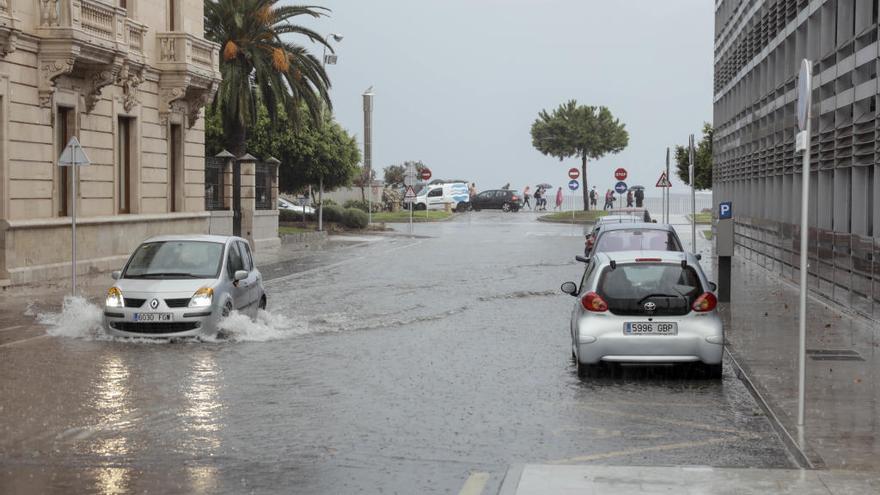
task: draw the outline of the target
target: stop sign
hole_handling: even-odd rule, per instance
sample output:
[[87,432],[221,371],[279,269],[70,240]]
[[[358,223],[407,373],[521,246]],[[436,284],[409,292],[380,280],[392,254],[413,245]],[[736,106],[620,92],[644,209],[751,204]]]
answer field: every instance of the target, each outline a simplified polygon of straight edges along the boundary
[[574,167],[569,169],[568,174],[569,178],[573,180],[578,179],[580,175],[580,171],[576,168],[575,169]]
[[426,168],[425,168],[421,171],[420,175],[421,179],[425,181],[429,180],[432,176],[432,173],[430,169]]
[[626,170],[623,168],[617,168],[614,173],[614,177],[619,181],[623,181],[627,178],[628,174]]

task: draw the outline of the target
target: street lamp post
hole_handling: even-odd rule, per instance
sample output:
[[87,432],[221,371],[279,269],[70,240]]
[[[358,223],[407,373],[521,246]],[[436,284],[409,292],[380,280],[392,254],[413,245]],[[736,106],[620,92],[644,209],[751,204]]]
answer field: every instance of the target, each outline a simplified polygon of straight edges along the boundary
[[372,90],[372,85],[363,94],[364,126],[364,170],[368,184],[369,197],[368,198],[368,224],[370,224],[372,219],[372,199],[373,195],[372,164],[372,111],[374,94]]
[[[330,65],[335,65],[337,61],[337,56],[332,53],[328,58],[327,49],[331,38],[338,43],[344,39],[343,35],[335,33],[330,33],[324,37],[325,44],[324,42],[322,61],[322,69],[326,72],[326,66],[329,62]],[[319,180],[318,223],[318,231],[323,231],[323,176]]]

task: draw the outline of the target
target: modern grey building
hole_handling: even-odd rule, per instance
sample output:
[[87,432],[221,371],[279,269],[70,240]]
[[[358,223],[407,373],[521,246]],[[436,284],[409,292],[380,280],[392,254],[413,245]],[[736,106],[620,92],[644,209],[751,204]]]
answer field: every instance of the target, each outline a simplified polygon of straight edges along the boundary
[[803,58],[813,61],[813,87],[809,246],[811,288],[838,303],[880,321],[880,88],[878,84],[878,0],[716,0],[714,74],[714,161],[713,186],[715,202],[733,200],[738,254],[788,278],[798,280],[801,185],[801,155],[795,153],[797,74]]

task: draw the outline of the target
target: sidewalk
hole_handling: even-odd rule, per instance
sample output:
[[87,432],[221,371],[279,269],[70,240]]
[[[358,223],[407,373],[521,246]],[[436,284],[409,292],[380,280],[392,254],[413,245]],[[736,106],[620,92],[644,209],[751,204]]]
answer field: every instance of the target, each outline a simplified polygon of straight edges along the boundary
[[499,495],[571,495],[592,494],[615,495],[685,494],[740,495],[787,494],[796,495],[864,495],[880,493],[880,476],[874,474],[837,471],[808,471],[802,470],[713,468],[699,466],[689,467],[585,466],[530,464],[510,467],[499,491]]
[[806,400],[805,425],[802,433],[797,429],[798,289],[757,265],[734,257],[732,283],[732,303],[720,305],[727,331],[728,350],[744,371],[790,438],[804,453],[814,467],[880,472],[880,358],[878,350],[880,332],[877,323],[842,311],[812,296],[808,299],[807,320]]

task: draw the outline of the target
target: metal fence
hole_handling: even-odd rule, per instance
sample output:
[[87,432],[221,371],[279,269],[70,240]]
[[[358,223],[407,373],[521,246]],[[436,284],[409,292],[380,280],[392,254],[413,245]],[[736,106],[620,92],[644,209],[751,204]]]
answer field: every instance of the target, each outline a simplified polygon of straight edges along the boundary
[[214,210],[222,210],[226,209],[224,202],[224,191],[225,187],[224,179],[225,175],[224,172],[227,161],[226,159],[213,157],[205,157],[205,209],[209,211]]
[[255,192],[256,208],[261,210],[272,209],[272,168],[268,163],[258,162],[255,167]]

